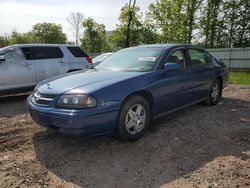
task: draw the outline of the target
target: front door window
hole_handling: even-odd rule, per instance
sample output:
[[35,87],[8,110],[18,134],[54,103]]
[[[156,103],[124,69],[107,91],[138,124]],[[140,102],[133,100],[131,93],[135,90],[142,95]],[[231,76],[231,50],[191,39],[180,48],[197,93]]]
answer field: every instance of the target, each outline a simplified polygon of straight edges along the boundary
[[24,56],[21,50],[19,49],[14,49],[12,50],[11,50],[7,52],[4,54],[6,63],[12,63],[10,64],[15,63],[19,63],[23,61],[24,60],[25,60]]

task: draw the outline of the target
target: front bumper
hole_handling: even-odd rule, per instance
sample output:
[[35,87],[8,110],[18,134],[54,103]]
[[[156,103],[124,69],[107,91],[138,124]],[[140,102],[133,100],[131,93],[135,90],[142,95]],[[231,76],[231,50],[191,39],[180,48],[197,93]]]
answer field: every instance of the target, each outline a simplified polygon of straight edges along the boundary
[[116,124],[116,118],[118,114],[119,109],[118,107],[104,108],[102,109],[98,108],[92,109],[74,110],[70,110],[58,109],[50,107],[39,105],[34,103],[31,99],[32,96],[30,95],[27,100],[27,103],[32,119],[40,125],[47,128],[60,133],[70,135],[82,135],[91,136],[111,133],[114,129]]

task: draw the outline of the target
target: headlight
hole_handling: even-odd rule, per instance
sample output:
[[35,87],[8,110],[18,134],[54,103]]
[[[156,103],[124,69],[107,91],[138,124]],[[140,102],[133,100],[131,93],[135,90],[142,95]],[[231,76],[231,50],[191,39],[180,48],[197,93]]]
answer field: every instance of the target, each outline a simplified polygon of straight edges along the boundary
[[96,99],[93,97],[89,95],[75,94],[77,95],[63,95],[58,99],[57,103],[57,107],[66,108],[78,108],[76,109],[83,108],[88,108],[95,107],[96,105]]

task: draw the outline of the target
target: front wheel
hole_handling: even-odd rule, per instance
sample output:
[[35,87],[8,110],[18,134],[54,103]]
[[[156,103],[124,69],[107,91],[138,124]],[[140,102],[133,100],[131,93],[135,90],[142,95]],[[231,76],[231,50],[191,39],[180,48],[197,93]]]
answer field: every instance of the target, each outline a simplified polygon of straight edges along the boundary
[[128,141],[133,141],[138,139],[141,138],[144,133],[148,127],[150,122],[151,116],[150,107],[148,103],[143,97],[139,96],[134,96],[126,101],[124,105],[123,105],[119,115],[117,131],[119,136],[121,140]]
[[205,105],[206,104],[210,106],[216,105],[221,97],[222,87],[219,81],[219,80],[216,79],[213,83],[209,93],[208,99],[205,101]]

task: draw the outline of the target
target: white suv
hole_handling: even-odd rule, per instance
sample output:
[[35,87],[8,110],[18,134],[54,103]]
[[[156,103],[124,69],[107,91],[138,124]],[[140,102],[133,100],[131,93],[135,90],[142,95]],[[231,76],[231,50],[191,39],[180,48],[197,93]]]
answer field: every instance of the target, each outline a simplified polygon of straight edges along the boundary
[[93,68],[92,59],[78,46],[73,45],[55,44],[23,44],[21,45],[15,45],[6,47],[0,49],[0,95],[2,95],[19,92],[25,90],[31,89],[39,82],[50,77],[66,73],[85,69],[89,68]]

